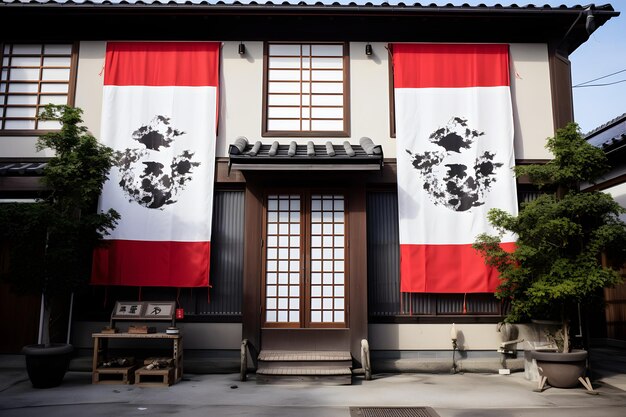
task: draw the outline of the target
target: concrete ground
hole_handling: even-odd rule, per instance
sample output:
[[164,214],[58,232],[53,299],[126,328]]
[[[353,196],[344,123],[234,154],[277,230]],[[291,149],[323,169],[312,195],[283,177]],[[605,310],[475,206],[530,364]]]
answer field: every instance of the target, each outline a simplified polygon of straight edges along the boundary
[[71,371],[67,373],[61,386],[48,389],[34,389],[30,385],[21,355],[0,355],[0,416],[92,417],[161,416],[166,415],[216,417],[246,416],[273,417],[293,416],[304,417],[350,417],[350,407],[432,407],[440,417],[492,417],[567,416],[622,417],[626,415],[626,350],[613,348],[596,348],[591,351],[591,369],[594,374],[594,387],[600,395],[588,395],[583,387],[567,389],[550,388],[541,393],[533,392],[537,382],[526,380],[522,371],[507,375],[479,373],[445,374],[409,373],[375,373],[372,381],[366,381],[356,375],[352,386],[322,386],[256,385],[254,374],[249,375],[249,381],[239,382],[239,374],[185,374],[182,381],[170,387],[142,387],[134,385],[102,384],[91,385],[91,374],[87,372]]

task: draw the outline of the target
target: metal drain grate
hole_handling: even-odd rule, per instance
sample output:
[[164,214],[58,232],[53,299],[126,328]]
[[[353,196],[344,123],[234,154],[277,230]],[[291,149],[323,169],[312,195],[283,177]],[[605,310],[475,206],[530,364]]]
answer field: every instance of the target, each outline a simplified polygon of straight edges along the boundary
[[440,417],[431,407],[350,407],[350,416],[353,417]]

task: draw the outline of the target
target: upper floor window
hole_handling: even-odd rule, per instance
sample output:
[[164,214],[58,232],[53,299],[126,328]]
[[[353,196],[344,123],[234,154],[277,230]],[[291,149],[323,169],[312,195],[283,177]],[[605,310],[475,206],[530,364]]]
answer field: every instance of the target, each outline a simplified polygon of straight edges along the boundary
[[304,44],[286,43],[270,43],[265,45],[264,63],[265,67],[263,122],[263,136],[283,136],[344,137],[349,136],[349,60],[347,43]]
[[60,124],[55,121],[41,121],[36,118],[45,104],[65,104],[72,105],[75,85],[77,61],[76,46],[70,43],[61,44],[55,43],[46,43],[12,44],[7,43],[1,44],[0,55],[1,62],[0,73],[0,135],[28,135],[37,134],[41,131],[60,129]]

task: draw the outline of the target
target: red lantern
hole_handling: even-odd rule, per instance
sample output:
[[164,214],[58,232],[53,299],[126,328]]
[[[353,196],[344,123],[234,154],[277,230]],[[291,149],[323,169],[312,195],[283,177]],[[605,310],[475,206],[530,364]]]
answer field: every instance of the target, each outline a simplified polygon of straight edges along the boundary
[[184,317],[184,309],[180,308],[177,308],[176,311],[176,319],[183,319]]

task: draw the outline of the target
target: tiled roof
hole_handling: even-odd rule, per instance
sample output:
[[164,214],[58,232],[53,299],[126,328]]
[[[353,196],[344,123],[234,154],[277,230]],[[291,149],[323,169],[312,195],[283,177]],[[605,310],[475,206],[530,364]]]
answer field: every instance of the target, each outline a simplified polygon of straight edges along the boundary
[[600,147],[607,152],[620,148],[626,145],[626,113],[623,114],[596,128],[585,135],[586,140],[591,144],[597,147]]
[[301,170],[305,169],[328,170],[381,170],[383,163],[383,156],[382,147],[373,143],[371,139],[365,137],[360,139],[360,145],[350,144],[347,140],[341,144],[333,144],[329,142],[314,144],[311,140],[306,144],[297,144],[294,140],[288,144],[280,144],[276,141],[270,144],[257,141],[252,145],[245,137],[239,137],[229,148],[229,167],[236,169],[274,170]]
[[[519,5],[514,3],[508,5],[499,3],[492,5],[481,4],[474,6],[466,4],[457,6],[450,3],[418,2],[384,1],[385,2],[355,1],[345,3],[329,0],[322,1],[316,0],[269,0],[265,1],[213,0],[0,0],[0,4],[27,4],[100,5],[104,6],[113,5],[201,5],[228,6],[254,6],[281,7],[295,6],[300,7],[351,8],[355,7],[392,8],[466,9],[475,9],[479,10],[496,9],[557,10],[584,10],[588,5],[577,5],[571,6],[563,5],[557,6],[526,4]],[[612,7],[608,4],[595,6],[595,9],[613,11]]]
[[43,174],[43,170],[47,162],[37,161],[38,162],[26,161],[8,162],[2,161],[4,162],[0,162],[0,176],[40,176]]

